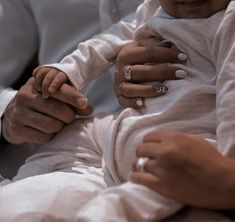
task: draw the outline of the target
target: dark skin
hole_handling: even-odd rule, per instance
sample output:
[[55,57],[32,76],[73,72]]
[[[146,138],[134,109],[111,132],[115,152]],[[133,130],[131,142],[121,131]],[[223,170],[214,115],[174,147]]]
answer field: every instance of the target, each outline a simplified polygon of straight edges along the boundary
[[[63,85],[60,90],[50,94],[50,98],[43,98],[41,94],[34,89],[34,81],[32,77],[18,92],[15,97],[10,103],[4,113],[2,120],[2,135],[9,143],[16,144],[20,144],[28,142],[42,144],[49,141],[62,129],[64,125],[74,121],[75,113],[82,115],[90,114],[91,110],[91,107],[83,108],[83,110],[77,101],[77,99],[84,99],[83,95],[68,84]],[[125,107],[132,107],[141,108],[134,103],[138,99],[144,100],[144,98],[158,96],[152,86],[147,87],[140,84],[142,82],[155,81],[174,79],[178,79],[175,75],[175,69],[163,63],[175,62],[183,62],[178,59],[179,50],[171,49],[170,43],[163,45],[155,44],[156,42],[150,39],[149,41],[127,45],[120,53],[117,59],[117,62],[115,76],[115,87],[118,99],[121,105]],[[138,60],[135,64],[141,64],[141,66],[135,66],[135,70],[133,72],[133,80],[135,83],[123,81],[122,74],[122,70],[125,66],[133,63],[131,56],[135,56]],[[143,64],[147,62],[145,56],[149,54],[148,59],[150,58],[155,64],[152,71],[146,71],[152,75],[146,75],[145,71],[142,72]],[[132,46],[137,46],[137,51],[136,48]]]
[[[132,107],[138,109],[142,107],[137,105],[137,101],[140,100],[144,103],[144,98],[160,96],[165,94],[157,94],[155,87],[155,83],[151,83],[152,82],[170,80],[175,80],[180,79],[176,75],[177,68],[169,65],[171,63],[182,63],[186,60],[180,60],[179,57],[180,51],[176,49],[172,49],[172,43],[162,43],[153,39],[148,39],[141,42],[134,42],[130,44],[125,47],[120,51],[116,61],[115,76],[115,92],[119,102],[123,107]],[[129,66],[131,66],[132,77],[130,81],[125,80],[123,72]],[[142,84],[147,82],[151,84]]]
[[2,133],[4,137],[9,143],[16,144],[21,144],[26,142],[37,143],[45,143],[52,139],[54,135],[62,129],[64,125],[73,122],[75,118],[75,114],[86,115],[90,113],[91,109],[89,106],[83,109],[80,108],[78,100],[83,99],[83,95],[70,85],[66,84],[58,91],[56,93],[52,94],[50,98],[46,99],[33,87],[34,83],[34,78],[30,78],[26,84],[22,86],[12,101],[11,101],[6,110],[3,117]]
[[204,208],[219,209],[235,209],[235,175],[234,171],[235,167],[235,161],[227,157],[223,156],[217,151],[215,147],[210,144],[203,139],[197,136],[173,131],[155,131],[146,135],[143,141],[139,146],[137,150],[137,157],[149,157],[150,159],[146,163],[144,172],[138,172],[136,169],[136,162],[133,166],[133,171],[131,175],[131,180],[144,185],[158,192],[184,203]]

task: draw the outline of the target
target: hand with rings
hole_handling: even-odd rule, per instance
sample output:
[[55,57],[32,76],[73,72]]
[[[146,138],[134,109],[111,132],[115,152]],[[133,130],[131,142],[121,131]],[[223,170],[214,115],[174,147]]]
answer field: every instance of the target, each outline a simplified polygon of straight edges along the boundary
[[[233,192],[228,192],[233,186],[234,188],[235,181],[234,177],[231,181],[231,176],[234,170],[235,162],[231,159],[222,155],[216,150],[214,146],[209,143],[199,136],[172,131],[156,131],[146,134],[143,141],[138,147],[136,152],[137,158],[133,165],[130,177],[131,181],[144,185],[157,192],[184,203],[200,207],[218,209],[234,208],[234,203]],[[218,187],[218,181],[220,182]]]
[[137,109],[143,107],[145,98],[161,96],[167,93],[168,89],[164,82],[167,80],[175,80],[184,78],[188,75],[185,71],[175,66],[170,65],[170,63],[182,63],[186,61],[186,55],[178,50],[171,48],[172,44],[168,42],[160,42],[154,39],[148,39],[140,42],[132,42],[121,50],[117,58],[115,70],[115,92],[119,102],[124,107],[132,107]]

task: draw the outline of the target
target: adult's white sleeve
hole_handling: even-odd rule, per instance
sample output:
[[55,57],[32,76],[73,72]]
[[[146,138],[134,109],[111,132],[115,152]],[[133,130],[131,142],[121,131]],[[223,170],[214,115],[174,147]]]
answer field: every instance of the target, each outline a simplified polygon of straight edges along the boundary
[[225,155],[227,155],[234,158],[235,156],[235,59],[235,31],[234,27],[235,15],[235,2],[232,0],[226,12],[222,22],[214,38],[212,55],[215,62],[217,71],[216,90],[216,108],[217,130],[216,130],[218,145],[218,150]]
[[[1,119],[3,115],[5,111],[5,110],[9,103],[14,97],[16,94],[18,92],[9,88],[4,89],[0,87],[0,101],[1,99],[0,108],[0,117]],[[0,120],[0,137],[1,135],[2,123]]]

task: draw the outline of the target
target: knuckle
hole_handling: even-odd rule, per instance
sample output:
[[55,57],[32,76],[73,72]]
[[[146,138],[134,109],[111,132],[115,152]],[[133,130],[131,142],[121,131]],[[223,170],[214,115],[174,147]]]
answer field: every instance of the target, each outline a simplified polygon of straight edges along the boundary
[[143,144],[140,144],[137,146],[136,153],[137,157],[143,156],[142,155],[144,149],[143,146]]
[[15,100],[16,104],[26,104],[32,102],[33,99],[28,92],[29,91],[25,88],[27,87],[22,87],[17,94],[16,93]]
[[127,103],[127,99],[125,97],[121,96],[119,96],[118,99],[119,103],[122,107],[127,108],[128,107]]
[[121,82],[118,87],[117,90],[118,95],[123,95],[123,91],[125,87],[126,84],[123,82]]
[[49,120],[45,126],[46,132],[46,134],[51,134],[59,132],[63,127],[64,124],[62,122],[52,119],[50,120]]
[[169,52],[170,57],[172,61],[178,61],[179,60],[177,54],[178,56],[178,52],[176,50],[172,50],[172,48]]
[[75,117],[75,113],[72,109],[67,106],[65,106],[61,109],[56,111],[57,112],[57,116],[58,116],[62,117],[60,118],[63,122],[64,120],[64,123],[68,124],[74,121]]
[[32,131],[28,136],[27,141],[31,141],[31,142],[39,144],[43,144],[48,142],[53,138],[54,134],[50,133],[52,134],[48,133],[44,133],[40,131]]
[[152,61],[156,60],[155,55],[157,55],[155,51],[155,48],[151,47],[145,47],[145,51],[144,51],[147,61]]
[[125,97],[130,97],[133,93],[133,92],[126,84],[122,84],[122,88],[121,89],[122,95],[127,96]]
[[74,113],[70,112],[72,113],[66,115],[65,118],[65,123],[68,124],[72,123],[75,119],[75,113],[73,112]]
[[116,59],[116,63],[119,64],[123,64],[126,59],[128,59],[129,55],[128,57],[128,53],[125,47],[123,49],[122,48],[118,54],[117,58]]

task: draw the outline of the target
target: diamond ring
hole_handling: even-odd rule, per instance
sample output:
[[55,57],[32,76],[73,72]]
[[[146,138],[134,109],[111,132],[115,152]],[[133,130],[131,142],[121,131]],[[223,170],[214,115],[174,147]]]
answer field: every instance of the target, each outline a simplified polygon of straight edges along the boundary
[[147,162],[149,159],[148,157],[141,157],[137,160],[136,167],[137,171],[143,172],[145,170],[145,166]]

